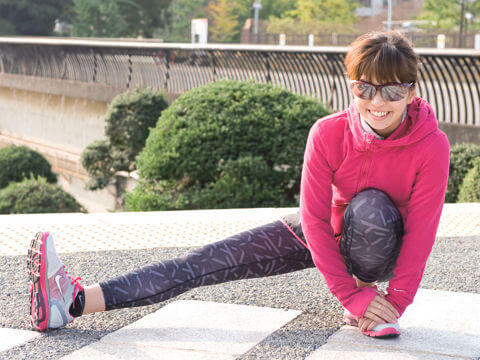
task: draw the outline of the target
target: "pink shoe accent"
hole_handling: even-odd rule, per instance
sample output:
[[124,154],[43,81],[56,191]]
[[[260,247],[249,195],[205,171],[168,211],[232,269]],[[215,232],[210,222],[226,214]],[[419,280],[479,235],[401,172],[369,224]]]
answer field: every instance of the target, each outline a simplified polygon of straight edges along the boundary
[[365,335],[370,337],[381,338],[390,338],[399,336],[401,333],[399,329],[398,323],[394,324],[390,324],[386,323],[388,324],[381,324],[376,326],[375,328],[370,331],[367,331],[361,332]]

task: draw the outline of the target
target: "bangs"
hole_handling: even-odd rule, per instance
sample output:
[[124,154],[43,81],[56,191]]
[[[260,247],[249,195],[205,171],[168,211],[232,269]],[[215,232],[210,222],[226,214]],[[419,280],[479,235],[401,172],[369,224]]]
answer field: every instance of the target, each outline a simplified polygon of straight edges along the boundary
[[356,76],[370,82],[375,79],[378,84],[397,83],[397,82],[408,83],[412,81],[410,76],[408,63],[404,56],[392,46],[384,43],[378,52],[370,54],[370,56],[365,56],[362,62],[357,68]]

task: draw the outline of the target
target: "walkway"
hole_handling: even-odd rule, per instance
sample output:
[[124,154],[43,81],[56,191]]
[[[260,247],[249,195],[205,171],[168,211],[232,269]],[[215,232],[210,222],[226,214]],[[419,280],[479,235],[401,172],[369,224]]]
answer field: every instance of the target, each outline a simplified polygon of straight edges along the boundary
[[[341,325],[341,308],[325,287],[316,269],[264,279],[247,280],[195,290],[158,306],[89,315],[77,320],[66,328],[44,334],[29,331],[26,306],[18,310],[18,304],[27,305],[27,275],[14,270],[24,261],[29,240],[37,230],[51,230],[55,235],[56,245],[65,263],[89,284],[152,262],[150,258],[176,256],[190,248],[219,240],[229,235],[274,220],[297,209],[257,209],[130,213],[17,215],[0,216],[0,256],[3,264],[0,293],[0,336],[3,340],[0,346],[0,358],[110,359],[213,359],[302,358],[311,360],[324,359],[465,359],[480,358],[480,271],[478,267],[480,252],[480,204],[445,204],[436,243],[423,281],[414,303],[401,318],[402,337],[390,340],[375,340],[363,336],[354,328]],[[451,255],[458,259],[451,270]]]

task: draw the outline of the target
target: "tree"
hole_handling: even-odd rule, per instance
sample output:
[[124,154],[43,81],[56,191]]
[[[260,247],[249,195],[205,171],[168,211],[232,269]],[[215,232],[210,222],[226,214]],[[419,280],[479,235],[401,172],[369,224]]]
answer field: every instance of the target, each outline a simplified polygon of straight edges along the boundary
[[165,28],[168,8],[172,1],[173,0],[135,0],[134,2],[126,1],[119,2],[120,11],[124,16],[127,29],[126,31],[129,36],[136,37],[152,38],[159,29]]
[[61,14],[64,7],[68,5],[70,1],[60,0],[38,0],[34,2],[27,0],[2,0],[0,3],[0,35],[24,35],[45,36],[52,35],[55,21]]
[[[428,20],[431,22],[423,27],[426,28],[448,30],[458,29],[460,25],[461,7],[460,0],[425,0],[422,11],[416,19],[423,20]],[[480,28],[480,1],[471,2],[471,0],[465,0],[464,4],[465,8],[465,13],[469,12],[474,15],[472,24],[469,24],[469,28],[474,29]]]
[[126,22],[121,14],[119,5],[116,0],[73,0],[74,21],[72,25],[72,35],[79,37],[119,37],[127,35],[127,27]]
[[299,20],[303,23],[322,22],[332,23],[353,24],[357,18],[354,13],[355,7],[355,1],[351,0],[298,0],[297,3],[296,9],[291,12],[291,15]]
[[239,23],[236,16],[232,14],[232,10],[235,6],[235,4],[228,0],[219,0],[215,3],[213,2],[208,5],[206,9],[207,15],[210,18],[209,25],[210,40],[214,42],[233,42],[236,36],[239,32],[238,27]]
[[191,20],[195,18],[203,18],[206,16],[205,12],[205,8],[208,4],[208,0],[171,0],[170,6],[164,14],[164,28],[160,35],[167,41],[176,42],[191,42]]
[[357,5],[355,1],[351,0],[297,0],[295,9],[283,13],[281,17],[271,16],[269,22],[268,31],[274,33],[283,33],[290,32],[297,33],[322,32],[327,31],[348,32],[353,30],[352,26],[356,20],[355,9]]

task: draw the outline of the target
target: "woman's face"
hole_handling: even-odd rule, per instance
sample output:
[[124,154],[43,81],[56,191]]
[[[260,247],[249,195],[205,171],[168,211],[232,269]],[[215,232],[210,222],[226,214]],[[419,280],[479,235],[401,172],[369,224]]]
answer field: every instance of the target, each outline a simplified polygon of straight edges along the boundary
[[[372,99],[366,100],[356,97],[355,98],[359,111],[362,117],[377,134],[383,137],[387,137],[394,132],[401,123],[402,118],[405,108],[412,102],[415,95],[415,88],[411,88],[402,100],[396,101],[385,101],[382,97],[380,91],[377,91]],[[366,81],[379,86],[375,78],[369,80],[362,78],[360,80]]]

